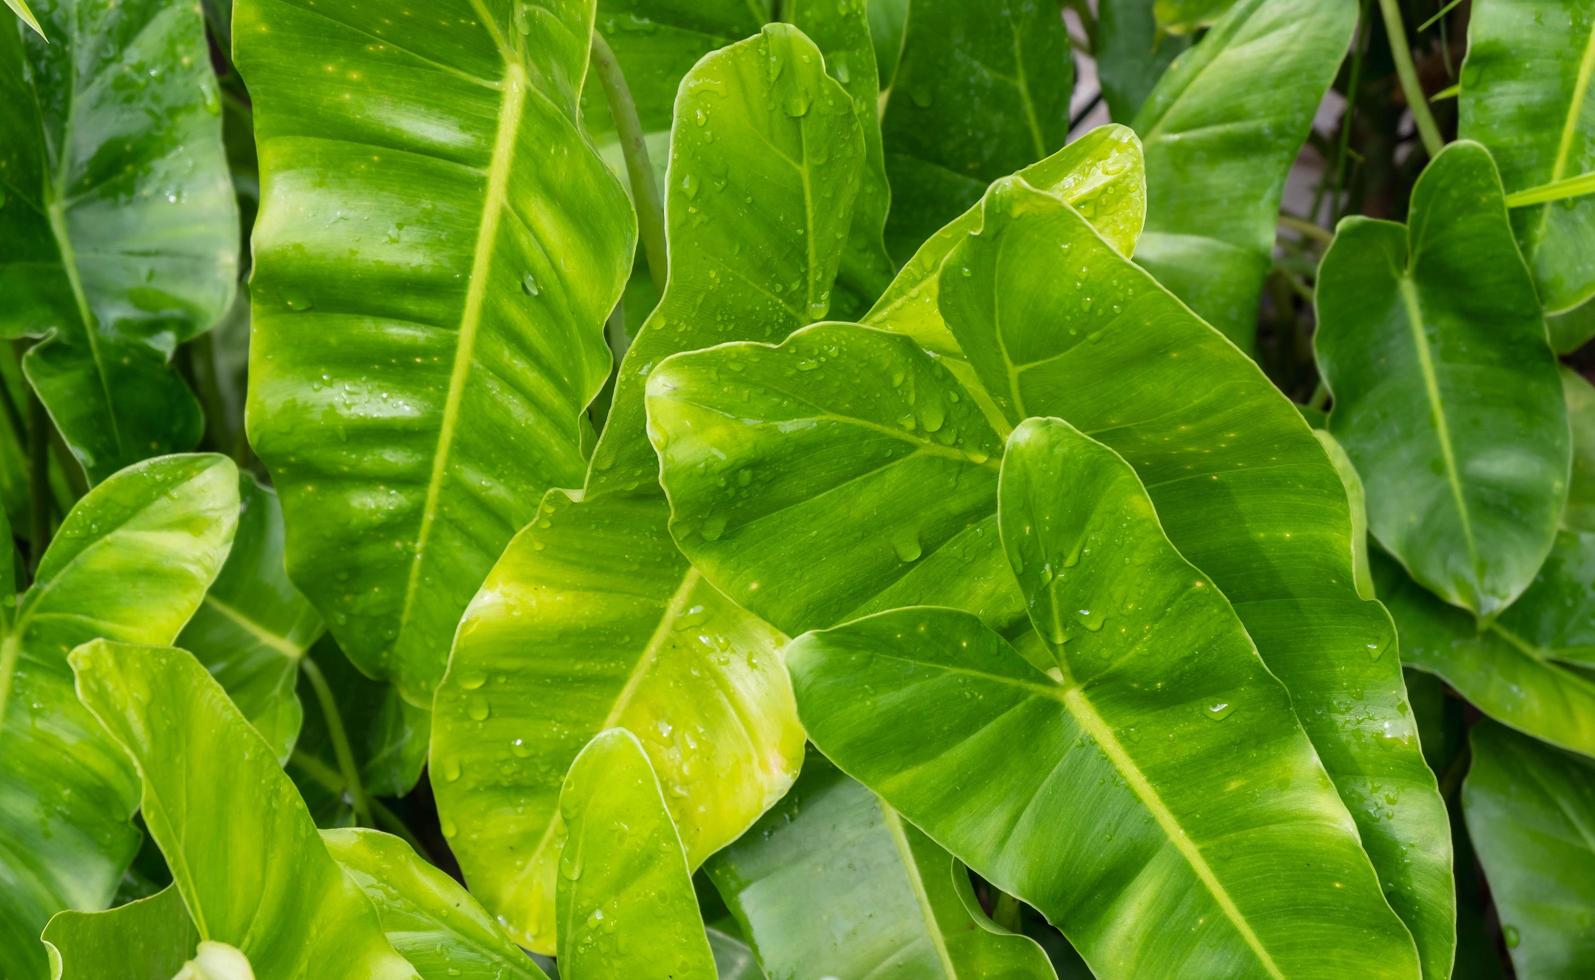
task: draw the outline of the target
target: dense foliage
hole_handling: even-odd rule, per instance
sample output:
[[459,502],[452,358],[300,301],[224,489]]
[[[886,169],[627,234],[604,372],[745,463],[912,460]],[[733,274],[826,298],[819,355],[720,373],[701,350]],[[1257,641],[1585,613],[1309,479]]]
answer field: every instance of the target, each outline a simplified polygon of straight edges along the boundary
[[842,978],[1581,977],[1595,972],[1595,388],[1595,5],[1578,0],[12,0],[0,37],[0,838],[0,977]]

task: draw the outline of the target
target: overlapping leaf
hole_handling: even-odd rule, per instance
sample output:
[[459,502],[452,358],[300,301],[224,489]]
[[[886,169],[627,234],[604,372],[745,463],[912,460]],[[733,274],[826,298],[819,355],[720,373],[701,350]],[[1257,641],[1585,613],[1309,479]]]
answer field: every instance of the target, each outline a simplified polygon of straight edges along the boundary
[[1499,178],[1487,151],[1475,143],[1456,143],[1437,156],[1414,186],[1408,227],[1360,217],[1345,220],[1324,258],[1317,291],[1319,325],[1315,340],[1320,369],[1335,398],[1328,428],[1345,448],[1367,487],[1370,529],[1420,582],[1448,601],[1492,619],[1528,586],[1550,549],[1567,494],[1570,455],[1568,426],[1561,387],[1532,282],[1512,239]]
[[1486,874],[1516,975],[1527,980],[1573,977],[1583,974],[1595,953],[1595,849],[1595,762],[1566,754],[1487,722],[1472,730],[1473,765],[1464,785],[1463,801],[1468,830]]
[[794,789],[740,840],[715,856],[707,866],[711,879],[754,945],[764,974],[775,980],[814,976],[927,978],[994,977],[1049,979],[1055,976],[1044,952],[1033,941],[1001,930],[979,910],[964,867],[872,793],[817,755],[810,756]]
[[1113,120],[1126,123],[1133,119],[1172,60],[1191,44],[1188,36],[1162,30],[1154,14],[1155,0],[1120,0],[1099,6],[1094,58],[1103,94]]
[[222,145],[219,96],[198,4],[137,0],[109,3],[80,0],[46,0],[37,6],[44,37],[8,26],[0,35],[0,172],[5,175],[0,214],[0,337],[44,337],[23,359],[28,379],[91,480],[98,481],[128,464],[155,454],[192,449],[203,423],[194,395],[166,364],[176,344],[208,328],[228,306],[238,274],[238,216]]
[[1170,66],[1132,123],[1145,145],[1149,199],[1148,223],[1136,259],[1195,311],[1248,351],[1254,346],[1259,292],[1270,263],[1278,212],[1287,175],[1309,131],[1314,114],[1347,51],[1358,13],[1354,0],[1238,0],[1199,42]]
[[[968,238],[941,272],[940,301],[953,335],[1005,427],[1035,412],[1058,415],[1122,453],[1146,483],[1170,538],[1229,597],[1270,668],[1289,687],[1301,720],[1354,817],[1392,902],[1416,933],[1432,974],[1444,974],[1450,959],[1452,907],[1444,813],[1408,716],[1389,616],[1357,593],[1349,508],[1340,477],[1300,416],[1249,361],[1113,249],[1086,221],[1052,197],[1010,182],[989,197],[979,237]],[[726,594],[791,634],[910,604],[951,605],[977,613],[1000,632],[1021,627],[1023,610],[994,540],[994,462],[1001,441],[966,392],[916,348],[874,331],[824,325],[800,332],[779,348],[740,344],[673,358],[650,381],[650,416],[678,541],[697,567]],[[1025,259],[1066,254],[1064,267]]]
[[45,952],[37,937],[51,915],[65,907],[89,911],[105,908],[140,841],[129,819],[137,804],[137,781],[124,756],[75,697],[66,655],[76,645],[100,637],[131,642],[170,643],[196,609],[228,553],[238,515],[237,472],[231,463],[218,455],[169,456],[137,464],[99,484],[66,518],[37,570],[33,586],[19,598],[9,632],[0,641],[0,859],[0,974],[28,979],[44,974]]
[[[1419,963],[1410,936],[1385,901],[1352,821],[1293,713],[1287,692],[1263,665],[1227,599],[1164,538],[1148,495],[1122,458],[1058,420],[1030,420],[1014,431],[1001,467],[999,516],[1002,544],[1057,673],[1042,673],[973,616],[952,610],[902,609],[796,639],[787,653],[802,716],[817,746],[989,880],[1036,906],[1064,931],[1100,976],[1341,975],[1345,971],[1416,977]],[[1233,805],[1212,807],[1215,783]],[[1325,963],[1324,948],[1340,950],[1337,964]]]
[[133,760],[143,783],[142,814],[172,871],[174,883],[201,939],[233,944],[263,977],[320,975],[383,978],[416,977],[415,971],[389,944],[369,901],[329,854],[290,780],[280,769],[271,749],[197,660],[182,650],[94,641],[72,652],[80,699]]
[[586,142],[576,122],[594,13],[592,2],[446,0],[419,11],[397,1],[244,0],[235,10],[235,57],[253,96],[263,193],[254,235],[253,316],[248,423],[253,446],[272,471],[287,517],[289,574],[324,616],[341,647],[368,675],[396,681],[407,700],[424,706],[443,671],[458,616],[513,533],[528,521],[547,486],[576,484],[584,471],[582,417],[610,367],[601,325],[621,292],[632,254],[635,221],[622,189]]
[[988,183],[1058,151],[1067,138],[1073,73],[1069,42],[1058,0],[997,0],[975,4],[959,0],[914,0],[909,5],[905,33],[881,124],[893,200],[887,224],[887,245],[898,258],[908,259],[925,239],[978,200]]
[[[1507,0],[1481,0],[1472,7],[1459,102],[1459,135],[1483,143],[1497,160],[1507,192],[1517,192],[1595,171],[1595,10],[1579,0],[1541,0],[1530,4]],[[1587,244],[1595,233],[1595,199],[1586,197],[1515,209],[1513,227],[1533,272],[1546,311],[1565,312],[1595,296],[1595,261]]]
[[600,732],[575,759],[566,775],[559,805],[571,835],[562,849],[558,890],[560,971],[571,980],[592,980],[620,976],[658,976],[687,980],[715,980],[715,965],[698,908],[686,856],[648,757],[634,735],[622,728]]

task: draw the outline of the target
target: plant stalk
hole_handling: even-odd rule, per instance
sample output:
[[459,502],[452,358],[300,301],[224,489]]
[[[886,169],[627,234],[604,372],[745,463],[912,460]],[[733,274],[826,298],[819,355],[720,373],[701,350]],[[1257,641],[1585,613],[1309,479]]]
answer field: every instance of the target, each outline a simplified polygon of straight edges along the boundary
[[[341,774],[313,756],[294,749],[288,762],[332,794],[341,793],[346,789]],[[419,854],[430,862],[437,863],[422,842],[416,838],[398,815],[380,801],[373,798],[370,803],[376,826],[401,838]]]
[[663,202],[650,158],[643,129],[630,91],[615,55],[599,32],[594,31],[592,37],[591,62],[606,95],[626,166],[638,222],[638,229],[651,279],[656,289],[663,295],[668,273],[668,259]]
[[334,696],[322,672],[309,656],[300,658],[300,668],[312,687],[322,711],[337,762],[357,820],[363,826],[374,826],[372,815],[372,803],[363,785]]
[[49,477],[49,447],[52,424],[41,400],[30,388],[28,394],[29,413],[27,431],[29,454],[30,531],[28,569],[30,577],[36,573],[49,542],[50,532],[51,499]]
[[1380,6],[1400,84],[1427,153],[1432,159],[1444,148],[1444,141],[1419,82],[1397,0],[1379,0]]

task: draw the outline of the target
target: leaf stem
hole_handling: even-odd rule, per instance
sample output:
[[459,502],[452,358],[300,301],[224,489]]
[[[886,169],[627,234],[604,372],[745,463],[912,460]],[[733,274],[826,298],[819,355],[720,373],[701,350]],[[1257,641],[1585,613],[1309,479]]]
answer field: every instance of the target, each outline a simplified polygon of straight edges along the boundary
[[1018,933],[1021,929],[1021,911],[1018,900],[1005,892],[997,891],[992,914],[992,918],[995,923],[1011,932]]
[[1586,173],[1509,194],[1506,198],[1508,208],[1521,208],[1595,193],[1595,173]]
[[49,542],[51,505],[49,477],[49,445],[52,424],[41,400],[30,388],[28,392],[29,411],[27,433],[29,452],[29,484],[30,506],[29,570],[30,576],[36,572]]
[[[322,760],[296,749],[290,755],[288,762],[329,792],[342,793],[346,787],[341,774],[325,764]],[[370,803],[376,826],[402,839],[420,855],[433,863],[437,863],[426,847],[410,830],[396,813],[377,799],[371,798]]]
[[1444,148],[1444,141],[1419,82],[1397,0],[1379,0],[1392,54],[1400,84],[1427,153],[1432,159]]
[[1333,233],[1311,221],[1282,212],[1279,217],[1279,224],[1306,237],[1325,244],[1333,242]]
[[308,655],[300,659],[300,667],[313,690],[322,711],[333,750],[358,823],[365,826],[373,826],[371,801],[363,785],[334,696],[322,672]]
[[660,293],[664,292],[668,271],[668,256],[663,203],[647,147],[646,139],[634,101],[618,61],[602,35],[595,30],[592,36],[591,63],[605,92],[625,162],[638,222],[639,235],[653,284]]
[[1308,402],[1308,407],[1320,411],[1326,410],[1330,400],[1330,392],[1324,380],[1319,380]]

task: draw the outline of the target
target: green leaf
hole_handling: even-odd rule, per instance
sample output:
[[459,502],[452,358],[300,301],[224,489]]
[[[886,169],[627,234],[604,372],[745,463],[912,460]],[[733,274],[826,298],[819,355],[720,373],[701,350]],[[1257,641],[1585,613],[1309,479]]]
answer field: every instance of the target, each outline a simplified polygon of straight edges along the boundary
[[1150,217],[1136,259],[1200,315],[1246,351],[1254,349],[1260,287],[1270,266],[1279,208],[1286,178],[1310,129],[1316,111],[1346,54],[1358,18],[1355,0],[1240,0],[1164,74],[1133,123],[1145,146]]
[[571,834],[561,853],[558,895],[560,973],[571,980],[608,977],[659,976],[687,980],[716,980],[716,969],[698,908],[686,858],[658,781],[639,740],[625,729],[609,729],[597,735],[574,760],[559,796],[559,806]]
[[1574,531],[1595,532],[1595,387],[1572,369],[1564,367],[1561,372],[1563,390],[1572,437],[1572,465],[1567,504],[1562,519],[1563,527]]
[[42,937],[50,958],[52,980],[101,980],[112,976],[133,980],[170,980],[194,951],[199,938],[176,888],[170,886],[154,895],[107,911],[59,911],[49,920]]
[[866,788],[836,770],[825,758],[811,754],[794,789],[738,841],[711,859],[707,867],[713,882],[756,949],[762,968],[774,980],[819,976],[852,977],[1056,977],[1044,953],[1033,941],[1001,930],[978,910],[966,870]]
[[226,562],[202,603],[177,639],[177,645],[194,653],[228,691],[229,695],[277,752],[279,759],[286,759],[299,735],[303,712],[295,692],[300,660],[322,631],[321,618],[287,578],[283,552],[284,535],[282,511],[276,493],[245,473],[239,483],[241,510],[233,546]]
[[[1418,933],[1432,973],[1443,974],[1449,959],[1452,905],[1445,814],[1407,710],[1389,615],[1357,594],[1350,507],[1339,476],[1300,415],[1253,364],[1110,246],[1079,216],[1052,197],[1004,181],[988,200],[981,233],[944,264],[940,302],[971,365],[991,379],[982,397],[1023,406],[1003,427],[1036,412],[1059,416],[1123,454],[1148,486],[1170,539],[1228,595],[1268,665],[1290,690],[1308,733],[1354,817],[1393,903]],[[1001,633],[1023,628],[1022,607],[995,543],[993,458],[1001,442],[964,392],[924,354],[859,327],[819,326],[799,333],[778,349],[740,344],[670,359],[651,380],[650,415],[678,543],[711,583],[789,634],[904,605],[948,605],[974,612]],[[1025,369],[1008,378],[990,316],[996,297],[1024,298],[1004,306],[1003,340]],[[1068,253],[1067,269],[1026,258]]]
[[199,943],[195,955],[174,975],[173,980],[255,980],[255,974],[247,957],[235,947],[225,943],[206,940]]
[[[1121,255],[1132,255],[1146,218],[1145,174],[1139,139],[1125,126],[1109,125],[1095,129],[1049,157],[1018,172],[1017,176],[1033,187],[1055,195],[1079,210]],[[862,322],[906,335],[955,369],[961,378],[967,375],[959,366],[964,357],[939,310],[939,273],[948,255],[966,236],[982,227],[983,209],[979,202],[924,242]]]
[[984,4],[958,0],[914,0],[910,5],[901,52],[881,122],[893,201],[886,232],[888,249],[904,260],[932,234],[978,200],[989,181],[1011,173],[1058,150],[1067,140],[1073,72],[1069,42],[1058,0],[993,0]]
[[[1507,192],[1517,192],[1595,171],[1595,120],[1588,110],[1595,83],[1595,9],[1577,0],[1553,0],[1527,5],[1501,0],[1483,0],[1473,5],[1459,106],[1459,134],[1486,145],[1498,163]],[[1545,310],[1555,313],[1570,311],[1595,296],[1595,261],[1587,245],[1595,230],[1595,199],[1578,199],[1524,208],[1512,213],[1513,229],[1532,270]]]
[[407,962],[389,947],[370,903],[329,854],[290,780],[279,768],[272,751],[200,663],[183,650],[99,641],[80,646],[70,657],[80,698],[133,760],[143,781],[142,813],[151,835],[158,843],[201,938],[235,945],[264,977],[311,975],[396,978],[416,976]]
[[39,7],[50,42],[15,30],[0,31],[0,166],[7,178],[0,216],[0,337],[44,337],[24,358],[24,372],[91,481],[100,481],[125,465],[156,454],[191,449],[201,435],[202,419],[195,397],[167,364],[175,345],[208,328],[228,306],[238,276],[238,216],[221,140],[220,102],[199,5],[133,0],[111,4],[53,0]]
[[557,807],[560,781],[587,740],[614,726],[638,733],[662,782],[691,867],[736,838],[788,789],[797,773],[804,741],[779,653],[785,637],[728,601],[687,564],[666,531],[668,509],[658,495],[604,495],[577,501],[557,490],[549,494],[537,519],[513,541],[463,618],[450,669],[437,694],[430,774],[445,832],[473,890],[525,946],[551,952],[555,944],[557,863],[566,832]]
[[826,74],[819,52],[805,36],[787,25],[769,25],[761,34],[708,55],[683,80],[672,139],[666,205],[671,274],[664,295],[621,362],[612,408],[587,477],[587,492],[654,485],[658,466],[645,438],[643,391],[648,372],[666,355],[738,339],[778,340],[801,325],[823,317],[829,307],[864,156],[864,145],[848,92]]
[[38,21],[31,11],[26,0],[6,0],[7,4],[19,18],[43,39],[49,41]]
[[1313,433],[1320,443],[1340,478],[1346,491],[1351,518],[1351,541],[1354,584],[1359,597],[1366,600],[1375,598],[1375,589],[1372,581],[1367,543],[1367,521],[1366,492],[1360,477],[1345,450],[1328,431],[1315,427]]
[[910,0],[867,0],[867,10],[880,78],[880,84],[883,89],[891,85],[895,75],[902,50],[910,4]]
[[140,834],[127,820],[137,807],[137,782],[124,757],[74,695],[66,654],[75,646],[98,637],[142,643],[171,643],[199,604],[229,551],[238,514],[237,472],[230,460],[214,455],[166,456],[131,466],[96,486],[68,515],[41,561],[33,586],[18,599],[12,630],[0,643],[0,815],[0,974],[27,979],[44,974],[44,950],[37,937],[52,913],[62,909],[98,910],[108,906],[125,867],[138,849]]
[[400,1],[242,0],[234,11],[235,57],[253,100],[263,193],[254,235],[253,314],[248,421],[253,446],[272,472],[286,514],[289,574],[321,612],[346,653],[368,676],[395,681],[407,700],[424,707],[443,672],[457,619],[493,562],[548,486],[578,484],[584,471],[582,417],[610,368],[602,325],[622,290],[631,261],[636,224],[623,190],[586,142],[576,122],[593,16],[593,0],[533,0],[518,7],[447,0],[412,18]]
[[1533,286],[1512,238],[1497,173],[1487,151],[1474,142],[1454,143],[1433,160],[1414,187],[1408,226],[1363,218],[1343,220],[1320,268],[1315,342],[1320,370],[1334,397],[1328,430],[1341,442],[1368,487],[1369,521],[1374,535],[1421,583],[1448,601],[1491,619],[1526,589],[1550,549],[1567,494],[1570,450],[1563,396]]
[[1185,33],[1210,26],[1224,14],[1227,9],[1234,5],[1235,0],[1155,0],[1154,7],[1157,23],[1166,30]]
[[321,835],[330,853],[368,896],[394,949],[407,959],[426,980],[456,977],[466,980],[543,980],[545,974],[507,936],[481,905],[448,875],[421,860],[405,842],[390,835],[367,829],[324,830]]
[[1524,980],[1546,980],[1581,975],[1595,956],[1595,932],[1590,929],[1595,907],[1595,762],[1559,752],[1487,722],[1472,729],[1473,762],[1462,793],[1468,830],[1486,874],[1516,975]]
[[[1266,669],[1228,601],[1163,535],[1150,500],[1128,463],[1059,420],[1037,420],[1015,429],[1003,461],[999,513],[1002,543],[1058,671],[1043,674],[973,616],[952,610],[902,609],[800,637],[788,648],[788,662],[805,725],[821,750],[994,884],[1032,904],[1062,929],[1100,976],[1306,975],[1325,968],[1324,949],[1336,949],[1334,972],[1418,976],[1413,940],[1386,902],[1348,814],[1291,709],[1288,692]],[[1218,782],[1231,806],[1211,805]]]
[[1095,56],[1101,88],[1114,121],[1129,123],[1133,119],[1172,60],[1190,45],[1190,38],[1183,34],[1171,34],[1160,28],[1154,16],[1154,0],[1117,0],[1099,7]]
[[765,975],[758,965],[752,949],[739,937],[710,926],[705,929],[715,964],[718,980],[765,980]]

